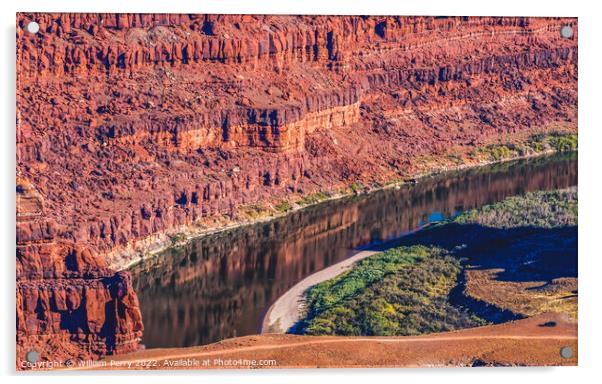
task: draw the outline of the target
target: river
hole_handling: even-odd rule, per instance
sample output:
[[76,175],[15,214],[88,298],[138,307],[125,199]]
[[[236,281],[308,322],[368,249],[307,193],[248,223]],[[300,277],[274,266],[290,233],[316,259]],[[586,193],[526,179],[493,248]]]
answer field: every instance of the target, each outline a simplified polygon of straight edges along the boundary
[[466,210],[499,201],[506,197],[531,191],[556,189],[577,185],[577,153],[572,153],[515,161],[428,177],[415,184],[377,192],[367,195],[328,202],[295,212],[273,221],[226,231],[194,240],[184,246],[166,251],[131,268],[135,289],[139,299],[145,328],[143,342],[147,348],[182,347],[206,344],[232,337],[259,333],[263,317],[272,303],[303,278],[353,255],[359,249],[399,237],[429,222],[441,220]]

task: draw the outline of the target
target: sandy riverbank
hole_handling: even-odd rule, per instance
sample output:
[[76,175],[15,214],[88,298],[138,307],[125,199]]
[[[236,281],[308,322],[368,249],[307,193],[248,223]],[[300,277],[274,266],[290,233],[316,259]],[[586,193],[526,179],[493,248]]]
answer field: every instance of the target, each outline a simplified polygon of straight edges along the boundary
[[368,257],[380,252],[380,251],[365,250],[358,253],[349,258],[317,272],[307,277],[295,285],[277,300],[268,310],[262,322],[262,333],[284,333],[298,321],[299,321],[303,310],[304,296],[305,291],[310,287],[337,276],[349,270],[357,262]]
[[371,249],[361,250],[350,257],[326,268],[316,272],[302,280],[277,299],[270,307],[263,318],[261,333],[284,333],[300,320],[303,314],[305,295],[306,290],[315,285],[340,275],[351,269],[357,262],[398,245],[400,238],[425,228],[431,224],[427,223],[425,225],[408,232],[400,237],[375,246]]

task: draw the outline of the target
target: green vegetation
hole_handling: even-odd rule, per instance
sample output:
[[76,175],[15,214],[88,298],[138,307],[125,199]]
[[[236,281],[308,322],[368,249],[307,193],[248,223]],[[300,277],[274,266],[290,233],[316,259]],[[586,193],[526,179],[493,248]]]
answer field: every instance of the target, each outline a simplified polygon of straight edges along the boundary
[[187,238],[186,234],[182,233],[179,233],[175,234],[170,236],[169,235],[172,246],[174,246],[183,242],[187,240]]
[[456,217],[454,221],[461,224],[476,223],[491,227],[506,228],[525,226],[534,226],[548,228],[577,225],[578,210],[577,205],[577,188],[570,188],[565,190],[553,191],[541,191],[529,193],[521,196],[514,196],[497,203],[485,206],[477,210],[469,210]]
[[577,150],[578,144],[577,135],[564,133],[555,133],[551,134],[540,134],[531,136],[526,142],[518,144],[507,143],[505,144],[495,144],[489,145],[483,148],[478,148],[469,155],[475,157],[484,156],[494,161],[505,160],[525,155],[541,153],[547,150],[554,150],[558,152],[565,152]]
[[301,206],[313,205],[318,203],[329,199],[330,195],[326,193],[322,192],[316,192],[305,196],[300,200],[296,203]]
[[450,290],[456,285],[461,269],[459,262],[442,249],[433,247],[414,246],[394,248],[361,261],[350,271],[342,275],[314,286],[307,293],[307,317],[300,329],[302,333],[314,335],[413,335],[457,329],[484,324],[484,321],[450,304],[448,298]]
[[494,160],[509,159],[511,154],[511,152],[507,145],[497,145],[488,147],[490,155]]
[[495,161],[506,160],[516,157],[524,155],[524,151],[522,149],[515,146],[511,144],[493,144],[485,147],[476,149],[470,156],[475,157],[484,156],[490,159]]
[[[463,213],[455,219],[454,223],[474,225],[463,226],[466,230],[456,232],[451,240],[444,224],[430,235],[440,246],[444,241],[447,248],[461,242],[465,248],[457,253],[478,267],[466,270],[464,294],[481,302],[494,304],[498,308],[525,316],[531,316],[547,312],[567,313],[572,319],[577,319],[577,241],[578,203],[577,187],[563,190],[534,192],[507,198],[500,202]],[[481,314],[478,308],[470,308]]]
[[[428,246],[416,245],[394,248],[360,261],[350,271],[312,287],[306,292],[306,318],[295,327],[294,332],[313,335],[414,335],[479,326],[487,323],[484,318],[494,322],[502,321],[513,313],[537,313],[551,308],[568,313],[576,313],[576,300],[563,300],[572,295],[576,285],[576,268],[569,256],[559,259],[557,254],[570,255],[576,251],[571,236],[576,235],[573,226],[577,226],[577,187],[562,190],[534,192],[507,198],[500,202],[465,212],[455,218],[418,232],[408,240],[409,244],[438,244]],[[465,266],[460,263],[482,265],[486,259],[492,269],[499,267],[506,275],[519,276],[526,281],[536,281],[550,275],[549,291],[534,290],[478,267],[469,269],[460,283]],[[467,226],[465,231],[456,224],[480,224],[480,226]],[[563,275],[562,285],[551,279]],[[510,313],[496,312],[490,304]],[[520,268],[530,261],[530,269]],[[450,228],[455,228],[454,234],[450,235]],[[456,286],[462,293],[452,291]],[[496,247],[488,246],[494,240]]]
[[552,147],[557,151],[562,152],[572,151],[576,150],[578,146],[578,142],[577,135],[553,135],[549,138],[549,142]]
[[546,146],[545,144],[546,140],[546,135],[534,135],[527,141],[526,145],[534,151],[538,153],[544,151]]
[[361,193],[363,189],[363,187],[360,183],[356,182],[353,182],[350,186],[351,191],[356,194]]
[[279,212],[282,213],[284,213],[290,211],[292,208],[289,203],[288,201],[282,201],[274,206],[274,209]]
[[249,219],[254,220],[258,218],[267,216],[272,212],[263,205],[255,204],[251,204],[240,207],[240,210],[243,215]]

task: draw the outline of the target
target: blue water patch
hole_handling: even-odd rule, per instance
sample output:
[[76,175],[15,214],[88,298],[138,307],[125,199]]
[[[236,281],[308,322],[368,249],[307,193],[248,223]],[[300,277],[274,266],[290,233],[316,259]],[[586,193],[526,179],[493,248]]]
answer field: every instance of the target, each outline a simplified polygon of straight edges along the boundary
[[440,212],[434,212],[430,214],[427,219],[429,223],[444,220],[445,218],[445,216]]
[[418,227],[421,227],[427,224],[444,220],[446,218],[444,214],[438,211],[435,211],[431,213],[426,217],[426,220],[421,219],[419,222]]

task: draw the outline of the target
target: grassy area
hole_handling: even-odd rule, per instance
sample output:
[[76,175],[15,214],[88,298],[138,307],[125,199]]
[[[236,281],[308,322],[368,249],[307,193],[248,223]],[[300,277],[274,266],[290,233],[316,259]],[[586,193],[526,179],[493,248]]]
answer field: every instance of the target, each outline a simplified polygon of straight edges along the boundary
[[274,208],[277,212],[284,213],[290,211],[292,208],[288,201],[282,201],[275,205]]
[[498,161],[498,160],[507,159],[511,158],[511,149],[506,145],[491,145],[493,146],[489,146],[483,151],[489,151],[490,156],[495,160]]
[[549,143],[556,151],[563,152],[572,151],[577,150],[578,146],[578,142],[577,135],[571,135],[553,135],[548,139]]
[[495,161],[505,160],[517,157],[541,153],[549,150],[553,150],[559,152],[566,152],[578,150],[578,142],[576,134],[560,133],[553,133],[551,134],[543,134],[531,136],[529,139],[522,143],[515,143],[495,144],[489,145],[483,148],[478,148],[471,153],[471,157],[483,158]]
[[408,237],[407,245],[389,250],[361,261],[352,270],[310,288],[306,294],[306,317],[294,331],[312,335],[414,335],[472,327],[486,324],[485,318],[493,322],[504,321],[498,314],[507,311],[518,316],[530,316],[549,311],[566,313],[577,318],[576,244],[577,206],[577,187],[563,190],[534,192],[507,198],[497,203],[463,213],[450,221],[439,224]]
[[457,329],[483,324],[484,321],[450,304],[448,300],[449,291],[454,287],[461,269],[459,262],[440,248],[417,246],[395,248],[361,261],[350,271],[342,275],[312,287],[307,294],[307,317],[299,332],[314,335],[413,335]]
[[477,210],[473,209],[465,212],[458,216],[454,221],[461,224],[474,223],[499,228],[508,228],[524,226],[534,226],[548,228],[577,225],[578,210],[577,205],[577,188],[556,191],[541,191],[530,193],[520,196],[514,196],[497,203],[485,206]]
[[303,206],[311,205],[319,203],[326,200],[330,198],[330,195],[324,192],[315,192],[303,197],[303,198],[298,201],[297,202],[298,205]]

